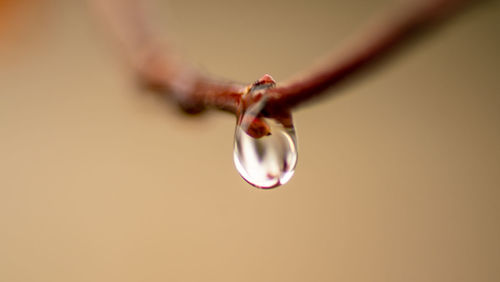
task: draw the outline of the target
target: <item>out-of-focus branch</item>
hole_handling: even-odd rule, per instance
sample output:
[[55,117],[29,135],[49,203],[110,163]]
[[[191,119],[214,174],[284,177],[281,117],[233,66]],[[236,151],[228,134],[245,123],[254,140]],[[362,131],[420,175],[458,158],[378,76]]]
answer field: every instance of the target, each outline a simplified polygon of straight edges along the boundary
[[142,83],[162,95],[168,95],[186,111],[191,113],[198,112],[207,107],[213,107],[230,112],[235,113],[241,94],[247,89],[245,85],[214,78],[195,69],[173,52],[166,42],[161,39],[160,32],[156,31],[152,21],[154,17],[151,12],[151,1],[131,0],[89,0],[93,8],[107,26],[118,42],[122,45],[129,64],[137,73]]
[[383,58],[390,57],[392,50],[404,43],[414,35],[425,28],[432,27],[451,14],[457,11],[467,0],[409,0],[399,1],[399,5],[377,17],[343,46],[344,48],[325,59],[323,64],[304,73],[289,81],[284,83],[279,87],[271,90],[271,98],[268,103],[270,108],[276,109],[283,108],[292,108],[317,96],[325,94],[325,90],[331,88]]
[[[171,52],[169,46],[160,40],[151,23],[152,16],[148,12],[147,2],[139,0],[91,0],[96,9],[122,44],[132,66],[146,84],[159,93],[168,94],[186,111],[197,112],[209,107],[236,113],[242,94],[248,90],[248,86],[218,79],[198,71]],[[414,0],[412,1],[400,1],[398,6],[379,17],[345,45],[343,51],[332,54],[321,66],[267,91],[269,96],[267,112],[272,113],[291,109],[312,98],[329,93],[325,90],[329,89],[381,58],[388,57],[394,47],[410,38],[415,32],[431,25],[455,11],[465,0]]]

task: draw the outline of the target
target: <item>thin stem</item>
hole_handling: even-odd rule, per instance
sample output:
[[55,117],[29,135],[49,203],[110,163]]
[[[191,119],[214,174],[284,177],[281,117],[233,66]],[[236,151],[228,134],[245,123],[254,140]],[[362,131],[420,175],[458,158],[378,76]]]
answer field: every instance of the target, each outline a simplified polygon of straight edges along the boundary
[[[131,65],[145,84],[160,94],[168,94],[187,112],[198,112],[208,107],[236,113],[242,95],[248,86],[212,77],[193,68],[171,52],[169,46],[159,40],[151,22],[151,15],[147,13],[147,7],[142,0],[110,0],[106,1],[90,0],[109,26],[117,39],[123,46]],[[383,58],[389,57],[393,48],[408,40],[417,31],[434,23],[459,7],[467,0],[414,0],[404,2],[375,20],[344,46],[344,50],[331,55],[323,64],[289,81],[268,90],[269,99],[267,108],[268,113],[289,110],[318,96],[331,93],[329,89]]]
[[271,108],[292,108],[317,96],[327,94],[326,90],[335,86],[383,58],[390,57],[393,49],[399,46],[423,28],[436,23],[463,4],[464,0],[416,0],[418,1],[405,2],[382,15],[377,17],[350,41],[345,44],[343,49],[330,55],[323,64],[287,82],[272,90],[272,98],[269,102]]

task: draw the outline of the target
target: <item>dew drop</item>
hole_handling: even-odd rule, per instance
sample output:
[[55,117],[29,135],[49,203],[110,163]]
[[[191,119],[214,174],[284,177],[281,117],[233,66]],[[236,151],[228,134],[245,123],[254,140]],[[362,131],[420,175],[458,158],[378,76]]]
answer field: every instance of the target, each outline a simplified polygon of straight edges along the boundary
[[[233,155],[235,166],[242,177],[250,184],[256,187],[265,189],[274,188],[288,182],[293,175],[297,161],[297,148],[296,135],[292,120],[290,113],[283,113],[278,115],[266,116],[262,113],[267,101],[262,92],[251,90],[246,95],[251,95],[251,97],[243,97],[240,107],[235,132],[234,152]],[[252,102],[247,104],[243,101],[252,99]]]

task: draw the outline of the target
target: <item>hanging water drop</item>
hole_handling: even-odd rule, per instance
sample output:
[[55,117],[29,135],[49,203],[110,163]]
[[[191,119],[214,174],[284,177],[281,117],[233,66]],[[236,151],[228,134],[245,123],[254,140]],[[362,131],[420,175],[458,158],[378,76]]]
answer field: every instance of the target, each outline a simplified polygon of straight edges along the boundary
[[295,130],[292,121],[291,113],[287,112],[271,115],[265,115],[263,111],[266,105],[267,99],[265,95],[265,90],[274,86],[274,81],[270,76],[266,75],[258,81],[242,96],[235,132],[234,152],[233,154],[235,166],[240,174],[247,182],[256,187],[266,189],[273,188],[286,183],[293,176],[297,161],[297,146]]

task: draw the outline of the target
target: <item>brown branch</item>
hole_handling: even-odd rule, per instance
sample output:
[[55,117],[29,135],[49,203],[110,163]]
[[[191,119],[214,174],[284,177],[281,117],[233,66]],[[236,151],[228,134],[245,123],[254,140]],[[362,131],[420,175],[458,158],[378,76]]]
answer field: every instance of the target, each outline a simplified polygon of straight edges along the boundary
[[89,0],[92,6],[122,47],[130,65],[138,75],[142,83],[162,95],[167,94],[186,111],[193,113],[198,112],[207,107],[213,107],[230,112],[235,113],[241,94],[246,90],[246,85],[235,83],[214,78],[200,72],[179,58],[166,43],[161,41],[159,37],[160,32],[156,32],[152,23],[152,17],[149,7],[150,2],[138,0]]
[[272,90],[269,108],[292,108],[319,95],[324,94],[326,90],[336,85],[381,59],[391,55],[390,51],[404,43],[419,31],[436,23],[461,6],[466,0],[418,0],[403,2],[401,5],[378,17],[353,39],[345,45],[344,49],[339,52],[334,52],[324,64]]
[[[143,1],[137,0],[110,0],[106,1],[92,0],[96,7],[124,47],[132,66],[147,85],[161,94],[167,93],[187,112],[198,112],[209,106],[236,114],[241,95],[249,88],[245,85],[217,79],[196,70],[184,62],[171,52],[167,44],[160,42],[153,30],[149,15]],[[466,0],[415,0],[404,2],[399,6],[380,17],[370,25],[345,47],[344,51],[335,53],[325,60],[324,64],[288,82],[268,90],[269,98],[267,112],[274,113],[293,108],[315,97],[328,93],[326,90],[338,84],[376,61],[391,54],[392,49],[408,39],[417,31],[443,18],[460,6]]]

